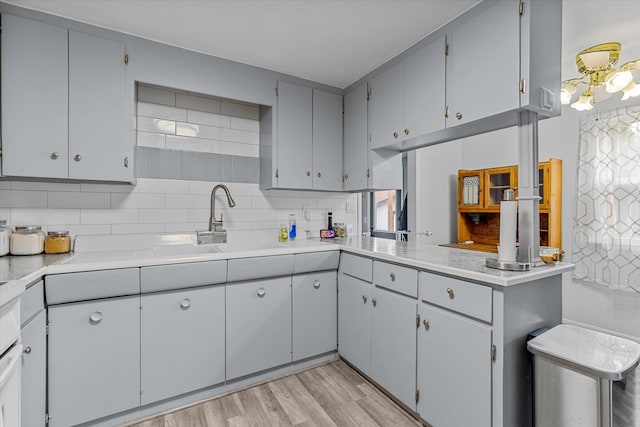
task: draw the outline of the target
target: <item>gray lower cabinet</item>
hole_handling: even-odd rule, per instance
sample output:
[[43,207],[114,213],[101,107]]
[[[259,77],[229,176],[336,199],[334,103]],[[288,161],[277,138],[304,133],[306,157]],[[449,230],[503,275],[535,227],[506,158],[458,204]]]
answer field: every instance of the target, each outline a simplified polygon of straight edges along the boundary
[[443,427],[454,426],[465,426],[488,427],[492,425],[491,413],[492,391],[492,365],[491,354],[492,332],[489,326],[454,313],[423,303],[419,307],[421,322],[418,334],[418,347],[419,361],[417,367],[420,398],[417,407],[417,411],[423,419],[433,426]]
[[48,400],[51,427],[75,425],[137,407],[140,403],[140,296],[134,296],[48,306],[49,320],[48,365],[49,369]]
[[21,427],[41,427],[45,424],[46,402],[46,313],[43,309],[38,315],[30,320],[22,327],[21,338],[24,348],[22,357],[21,422]]
[[379,384],[410,408],[416,410],[416,325],[417,303],[415,299],[379,288],[374,288],[371,305],[371,377]]
[[225,380],[225,285],[212,286],[142,295],[140,316],[141,336],[141,404],[143,405],[220,383]]
[[226,376],[228,380],[240,377],[288,363],[292,362],[291,287],[291,276],[270,279],[228,283],[226,290]]
[[296,361],[324,353],[336,350],[337,342],[337,276],[336,271],[323,272],[295,275],[292,278],[293,315],[292,319],[293,329],[293,360]]
[[371,348],[370,343],[371,339],[370,304],[373,291],[372,284],[341,274],[339,278],[338,309],[338,346],[340,355],[355,366],[365,374],[370,375]]

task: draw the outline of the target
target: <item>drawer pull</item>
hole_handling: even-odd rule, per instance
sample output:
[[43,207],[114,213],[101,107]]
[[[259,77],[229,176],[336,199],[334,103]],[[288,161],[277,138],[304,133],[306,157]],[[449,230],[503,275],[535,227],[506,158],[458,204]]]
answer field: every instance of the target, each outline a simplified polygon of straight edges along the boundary
[[423,324],[425,328],[425,330],[428,330],[430,328],[430,324],[429,321],[425,319],[424,321],[423,319]]
[[266,294],[265,289],[262,287],[260,287],[257,292],[257,296],[261,298],[263,298]]
[[453,299],[455,296],[453,288],[447,288],[447,292],[449,296],[449,298]]
[[319,289],[320,285],[320,282],[317,280],[316,280],[313,285],[313,286],[315,289]]
[[29,346],[28,346],[24,349],[23,353],[28,355],[31,354],[32,350],[33,349]]
[[368,299],[366,295],[364,295],[362,296],[363,302],[363,303],[367,304],[366,303]]
[[191,302],[189,298],[186,298],[181,301],[180,306],[182,310],[186,310],[190,308],[191,304]]
[[394,282],[396,278],[396,276],[394,272],[391,272],[390,274],[390,278],[392,282]]
[[372,303],[374,307],[377,305],[377,300],[376,298],[372,298]]
[[96,311],[92,313],[91,312],[89,319],[91,324],[96,324],[100,323],[103,317],[103,312],[101,311]]

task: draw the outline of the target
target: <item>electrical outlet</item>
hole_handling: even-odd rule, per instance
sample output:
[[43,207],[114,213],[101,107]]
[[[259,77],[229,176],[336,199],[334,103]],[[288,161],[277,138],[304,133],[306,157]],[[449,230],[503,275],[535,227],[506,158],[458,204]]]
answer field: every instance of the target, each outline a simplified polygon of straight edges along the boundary
[[355,213],[355,203],[352,201],[346,201],[345,203],[345,207],[346,213]]

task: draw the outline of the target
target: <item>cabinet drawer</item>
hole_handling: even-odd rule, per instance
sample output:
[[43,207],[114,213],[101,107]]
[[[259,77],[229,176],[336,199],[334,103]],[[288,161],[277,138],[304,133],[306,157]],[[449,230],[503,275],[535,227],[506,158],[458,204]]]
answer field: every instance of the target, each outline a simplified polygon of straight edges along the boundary
[[227,262],[223,260],[219,261],[201,262],[145,267],[141,268],[140,275],[140,285],[142,293],[203,286],[222,283],[226,282],[227,270]]
[[278,256],[272,256],[232,259],[228,261],[227,281],[231,282],[291,275],[293,271],[294,255],[280,255]]
[[294,269],[293,274],[297,274],[317,271],[332,270],[337,270],[339,263],[339,259],[340,255],[339,251],[331,251],[329,252],[318,252],[299,254],[295,254],[294,259]]
[[20,301],[21,309],[21,324],[24,326],[26,322],[34,316],[40,311],[44,309],[44,300],[43,281],[41,280],[30,286],[29,286],[21,297]]
[[69,302],[111,297],[139,294],[140,290],[138,267],[137,268],[119,269],[50,275],[45,277],[45,292],[47,304],[57,304]]
[[418,281],[417,270],[384,262],[374,261],[373,266],[373,281],[375,285],[387,288],[412,297],[417,298]]
[[367,258],[346,253],[341,253],[340,264],[339,269],[341,273],[354,277],[367,282],[372,282],[372,259]]
[[419,277],[420,285],[420,296],[423,301],[430,303],[488,322],[492,322],[492,288],[477,284],[471,283],[448,277],[425,272],[421,272]]

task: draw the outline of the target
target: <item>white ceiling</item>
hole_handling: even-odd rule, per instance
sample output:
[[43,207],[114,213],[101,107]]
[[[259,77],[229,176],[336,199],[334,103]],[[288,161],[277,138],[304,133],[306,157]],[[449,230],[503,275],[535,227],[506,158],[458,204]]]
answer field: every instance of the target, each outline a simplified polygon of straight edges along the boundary
[[273,70],[342,88],[347,86],[423,38],[479,1],[475,0],[3,0],[8,3],[42,11],[153,40]]

